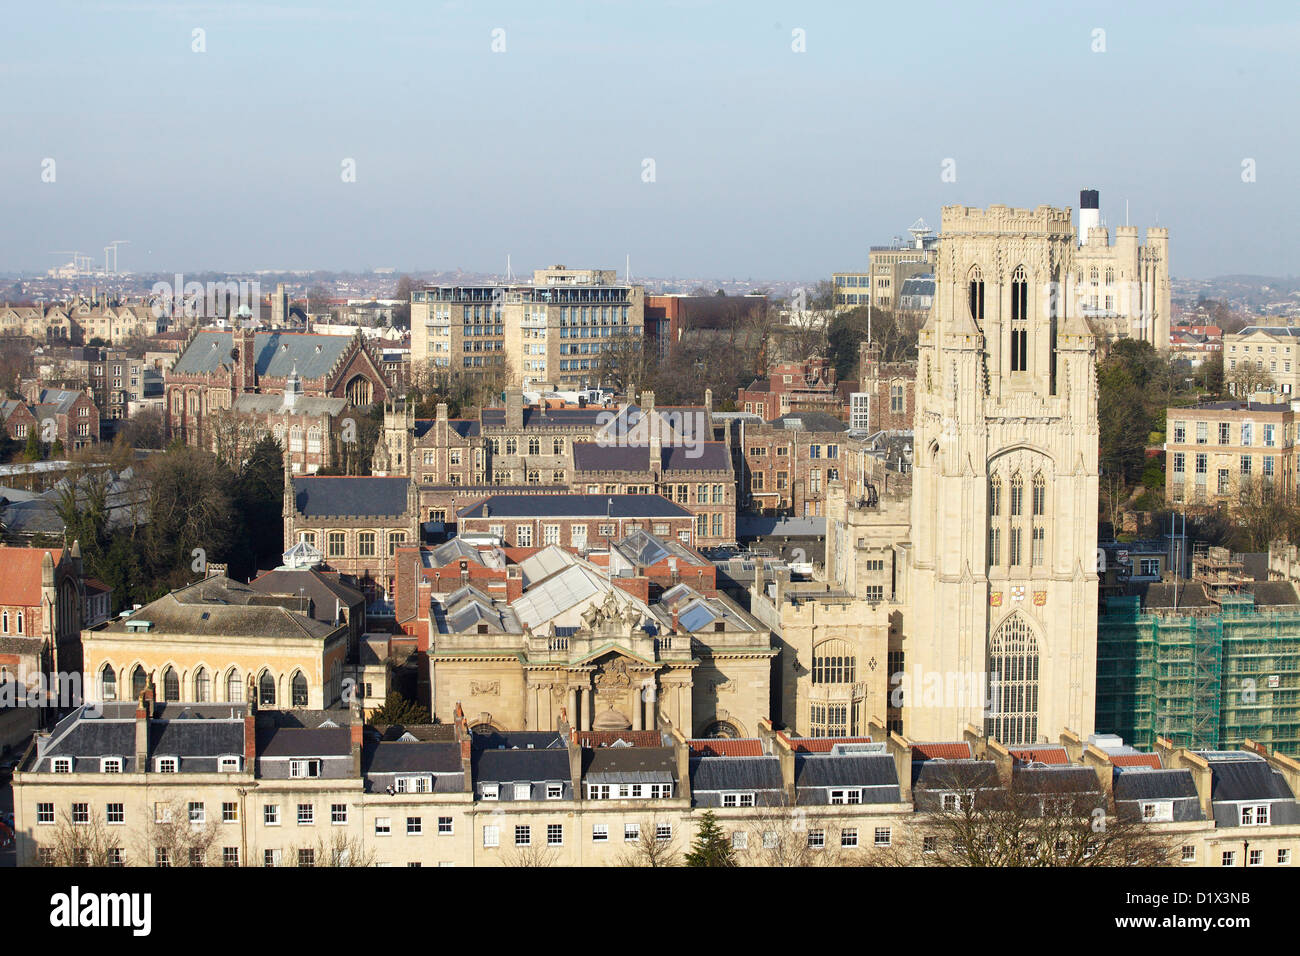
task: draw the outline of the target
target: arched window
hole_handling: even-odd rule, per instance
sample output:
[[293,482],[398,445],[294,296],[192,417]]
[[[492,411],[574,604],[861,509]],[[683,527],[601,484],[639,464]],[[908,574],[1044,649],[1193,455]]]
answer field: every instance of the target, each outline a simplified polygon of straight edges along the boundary
[[259,706],[267,706],[271,707],[275,706],[276,696],[275,680],[269,671],[264,671],[259,679],[258,688],[258,702]]
[[1028,284],[1024,266],[1018,266],[1013,275],[1011,287],[1011,372],[1027,371],[1028,346],[1026,325],[1028,317]]
[[132,697],[133,700],[138,700],[141,694],[145,691],[147,684],[147,676],[144,668],[140,665],[136,665],[131,675]]
[[293,707],[306,707],[308,704],[308,689],[306,677],[300,672],[294,674],[291,685],[291,703]]
[[1114,284],[1114,272],[1113,268],[1108,267],[1105,274],[1105,281],[1106,285],[1110,286]]
[[228,672],[227,679],[227,702],[243,702],[244,698],[244,693],[243,684],[238,670],[233,668]]
[[1037,641],[1027,620],[1020,613],[1014,613],[1000,624],[989,643],[990,713],[985,722],[987,735],[1008,746],[1023,746],[1037,742],[1039,654]]
[[1095,266],[1090,269],[1090,283],[1095,286],[1099,283],[1099,274],[1098,270]]
[[17,629],[16,633],[20,634],[24,634],[24,612],[20,609],[16,614],[16,619]]
[[169,666],[165,670],[163,676],[163,699],[166,701],[178,701],[180,698],[180,684],[178,676],[173,667]]
[[855,680],[855,658],[847,642],[840,640],[830,640],[822,643],[813,649],[812,680],[813,685],[826,684],[852,684]]
[[1045,515],[1045,505],[1046,485],[1044,477],[1041,473],[1036,473],[1033,479],[1032,496],[1032,514],[1037,517]]
[[989,489],[989,517],[999,517],[1001,513],[1002,486],[1000,478],[995,476],[990,480]]
[[115,701],[117,698],[117,691],[116,674],[114,669],[111,664],[105,663],[100,674],[101,698],[104,701]]
[[1010,515],[1013,517],[1021,516],[1023,512],[1023,482],[1018,474],[1011,478],[1010,497]]
[[969,275],[968,292],[970,316],[978,323],[982,323],[984,318],[984,283],[981,271],[978,266],[973,266]]
[[557,455],[564,453],[564,438],[553,438],[553,453]]
[[0,612],[0,632],[7,634],[9,631],[9,615],[8,611]]
[[210,678],[208,673],[204,667],[200,666],[196,671],[194,680],[195,688],[195,697],[194,698],[196,702],[208,702],[210,699]]
[[995,525],[989,528],[988,557],[988,562],[990,566],[996,566],[1000,564],[1000,557],[1001,529]]
[[540,454],[540,439],[536,437],[530,437],[528,440],[528,455],[536,455]]

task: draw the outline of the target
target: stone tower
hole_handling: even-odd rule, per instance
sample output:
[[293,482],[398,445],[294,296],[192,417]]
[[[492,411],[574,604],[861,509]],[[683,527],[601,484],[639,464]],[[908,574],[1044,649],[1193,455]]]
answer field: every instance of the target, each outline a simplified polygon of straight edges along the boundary
[[1043,206],[1030,210],[994,205],[985,210],[956,206],[943,209],[934,305],[918,341],[910,575],[911,615],[904,637],[903,733],[916,740],[958,739],[966,723],[975,724],[1010,745],[1053,739],[1066,727],[1086,737],[1093,731],[1097,609],[1096,549],[1098,484],[1098,436],[1094,338],[1082,316],[1065,314],[1060,284],[1074,267],[1075,244],[1070,210]]

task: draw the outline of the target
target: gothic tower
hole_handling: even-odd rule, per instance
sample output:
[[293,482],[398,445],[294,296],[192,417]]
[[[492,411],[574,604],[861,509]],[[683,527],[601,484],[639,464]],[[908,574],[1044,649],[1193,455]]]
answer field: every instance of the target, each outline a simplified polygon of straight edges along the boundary
[[1040,206],[1032,211],[995,205],[986,210],[956,206],[943,209],[933,309],[919,337],[914,438],[910,623],[904,634],[903,732],[915,740],[954,740],[970,722],[1010,745],[1055,739],[1066,728],[1085,736],[1093,732],[1096,659],[1098,448],[1094,338],[1082,316],[1065,314],[1061,285],[1072,268],[1075,248],[1070,210]]

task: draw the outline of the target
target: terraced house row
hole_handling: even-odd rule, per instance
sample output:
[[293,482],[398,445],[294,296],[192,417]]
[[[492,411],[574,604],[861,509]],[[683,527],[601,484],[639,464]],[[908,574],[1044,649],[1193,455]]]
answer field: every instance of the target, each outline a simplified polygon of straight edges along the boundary
[[470,732],[460,708],[452,723],[405,728],[364,726],[359,710],[258,711],[256,704],[155,703],[148,689],[138,700],[76,710],[31,743],[14,777],[18,856],[21,864],[439,866],[644,865],[677,861],[711,812],[741,865],[939,863],[969,856],[980,814],[1016,807],[1026,820],[1081,819],[1082,825],[1035,827],[1024,851],[1067,862],[1085,860],[1126,829],[1135,836],[1113,862],[1150,862],[1150,847],[1174,865],[1287,866],[1300,846],[1299,764],[1257,748],[1226,752],[1193,752],[1158,742],[1154,752],[1140,753],[1109,737],[1083,741],[1066,731],[1057,743],[1010,749],[969,727],[960,741],[912,742],[873,723],[869,737],[802,739],[762,725],[753,739],[689,739],[669,728],[610,731],[572,729],[562,716],[555,731]]

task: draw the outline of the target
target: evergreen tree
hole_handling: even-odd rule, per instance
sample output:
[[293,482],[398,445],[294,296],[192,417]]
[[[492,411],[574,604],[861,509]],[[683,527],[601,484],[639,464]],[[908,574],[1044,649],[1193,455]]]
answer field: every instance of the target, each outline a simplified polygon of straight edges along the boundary
[[700,826],[691,849],[686,856],[686,865],[692,867],[733,867],[737,865],[728,839],[718,824],[712,811],[706,811],[703,815]]

